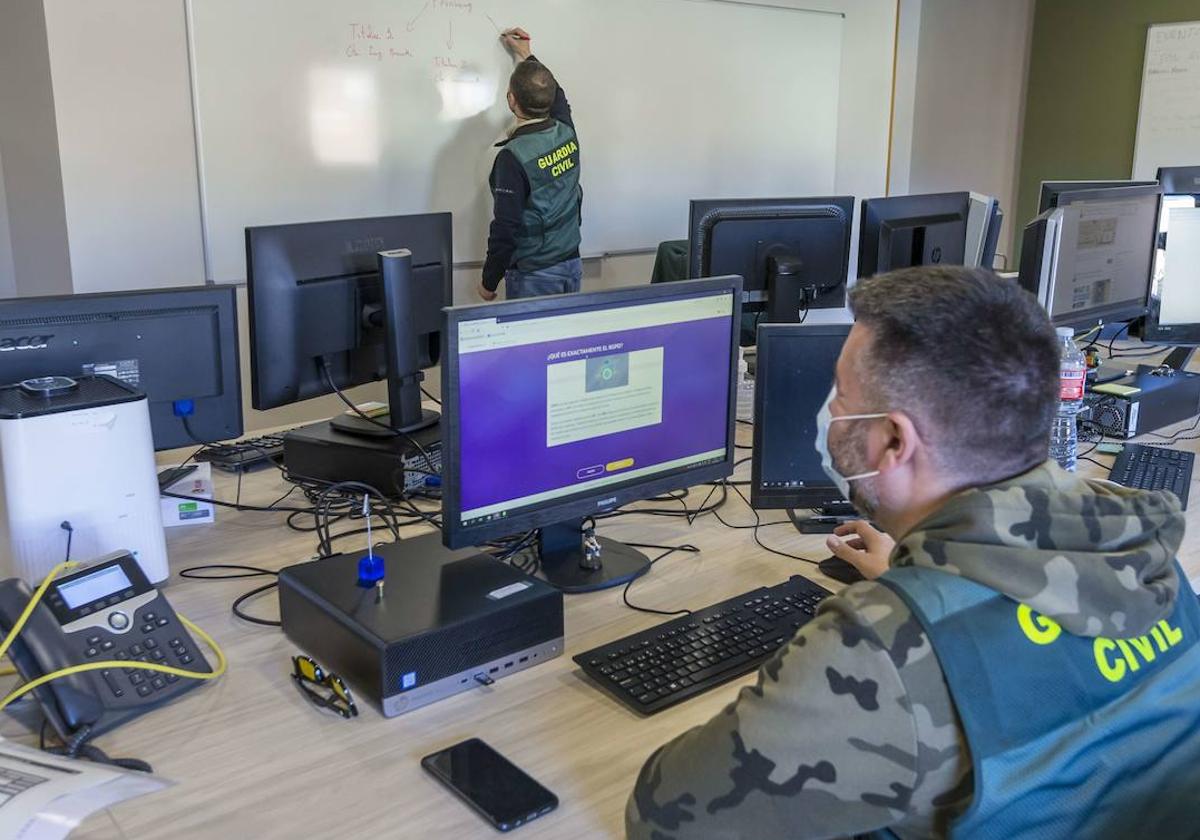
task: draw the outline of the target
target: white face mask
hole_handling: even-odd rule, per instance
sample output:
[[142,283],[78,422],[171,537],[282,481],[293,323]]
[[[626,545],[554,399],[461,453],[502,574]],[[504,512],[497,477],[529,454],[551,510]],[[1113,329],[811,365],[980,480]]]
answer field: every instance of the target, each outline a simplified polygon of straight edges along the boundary
[[834,385],[817,415],[817,436],[815,444],[816,451],[820,454],[822,466],[826,474],[835,484],[844,498],[849,499],[850,482],[879,475],[881,470],[868,471],[851,476],[844,476],[834,467],[831,453],[828,448],[828,434],[832,422],[874,419],[886,417],[887,413],[877,413],[839,416],[832,416],[830,406],[837,394],[836,385]]

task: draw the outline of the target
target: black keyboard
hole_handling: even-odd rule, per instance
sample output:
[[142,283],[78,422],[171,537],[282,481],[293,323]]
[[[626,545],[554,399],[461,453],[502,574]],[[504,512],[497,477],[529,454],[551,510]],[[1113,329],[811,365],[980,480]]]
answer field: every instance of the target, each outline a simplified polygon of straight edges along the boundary
[[1169,490],[1177,496],[1186,510],[1195,457],[1194,453],[1180,450],[1137,444],[1124,444],[1124,449],[1117,457],[1108,479],[1127,487],[1150,490]]
[[788,581],[771,587],[762,587],[572,657],[584,672],[618,700],[640,714],[652,714],[756,669],[794,636],[795,632],[814,615],[818,603],[831,593],[801,576],[792,576]]
[[243,472],[275,462],[283,455],[283,438],[286,432],[277,433],[230,443],[212,444],[206,446],[195,456],[195,460],[210,462],[213,467],[229,472]]

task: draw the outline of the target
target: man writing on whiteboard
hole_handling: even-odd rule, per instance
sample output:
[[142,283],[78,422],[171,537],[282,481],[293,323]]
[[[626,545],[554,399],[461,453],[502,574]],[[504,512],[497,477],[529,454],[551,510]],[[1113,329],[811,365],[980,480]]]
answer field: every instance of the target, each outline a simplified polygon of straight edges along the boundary
[[489,232],[487,252],[479,294],[485,301],[494,300],[502,278],[508,299],[579,291],[583,271],[579,251],[581,211],[580,154],[569,102],[550,71],[531,54],[531,38],[525,30],[515,27],[501,34],[502,41],[518,61],[510,79],[507,100],[517,121],[508,138],[500,144],[489,180],[494,204],[494,216]]

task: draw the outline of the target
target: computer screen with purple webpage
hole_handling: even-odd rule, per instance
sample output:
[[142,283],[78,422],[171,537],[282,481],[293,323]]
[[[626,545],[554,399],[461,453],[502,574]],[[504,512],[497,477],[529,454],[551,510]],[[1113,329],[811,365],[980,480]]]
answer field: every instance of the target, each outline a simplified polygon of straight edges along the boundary
[[583,494],[590,495],[724,461],[727,457],[734,301],[730,289],[598,306],[581,296],[576,308],[535,314],[462,320],[457,333],[458,527],[490,523]]

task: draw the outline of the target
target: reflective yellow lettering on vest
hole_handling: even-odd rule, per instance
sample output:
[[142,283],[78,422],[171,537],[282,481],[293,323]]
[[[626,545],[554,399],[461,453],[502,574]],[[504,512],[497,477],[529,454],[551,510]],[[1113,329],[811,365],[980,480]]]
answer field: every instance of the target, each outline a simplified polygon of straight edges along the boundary
[[1183,638],[1183,633],[1182,629],[1174,628],[1169,625],[1168,621],[1164,619],[1159,622],[1157,626],[1161,627],[1169,646],[1174,646],[1180,643]]
[[1101,637],[1094,640],[1094,655],[1097,667],[1102,675],[1111,682],[1119,682],[1126,674],[1126,664],[1121,658],[1114,656],[1110,659],[1109,654],[1113,653],[1117,647],[1113,640]]
[[1150,632],[1152,637],[1157,645],[1160,652],[1165,652],[1169,646],[1166,641],[1160,628],[1156,625]]
[[1122,639],[1117,639],[1116,643],[1129,666],[1130,671],[1135,672],[1141,669],[1140,663],[1127,642]]
[[1027,605],[1022,604],[1018,606],[1017,615],[1019,625],[1029,640],[1035,644],[1044,645],[1054,642],[1061,634],[1061,626],[1054,620],[1036,613]]
[[1150,663],[1154,661],[1157,656],[1150,638],[1145,636],[1128,639],[1129,643],[1146,663]]

